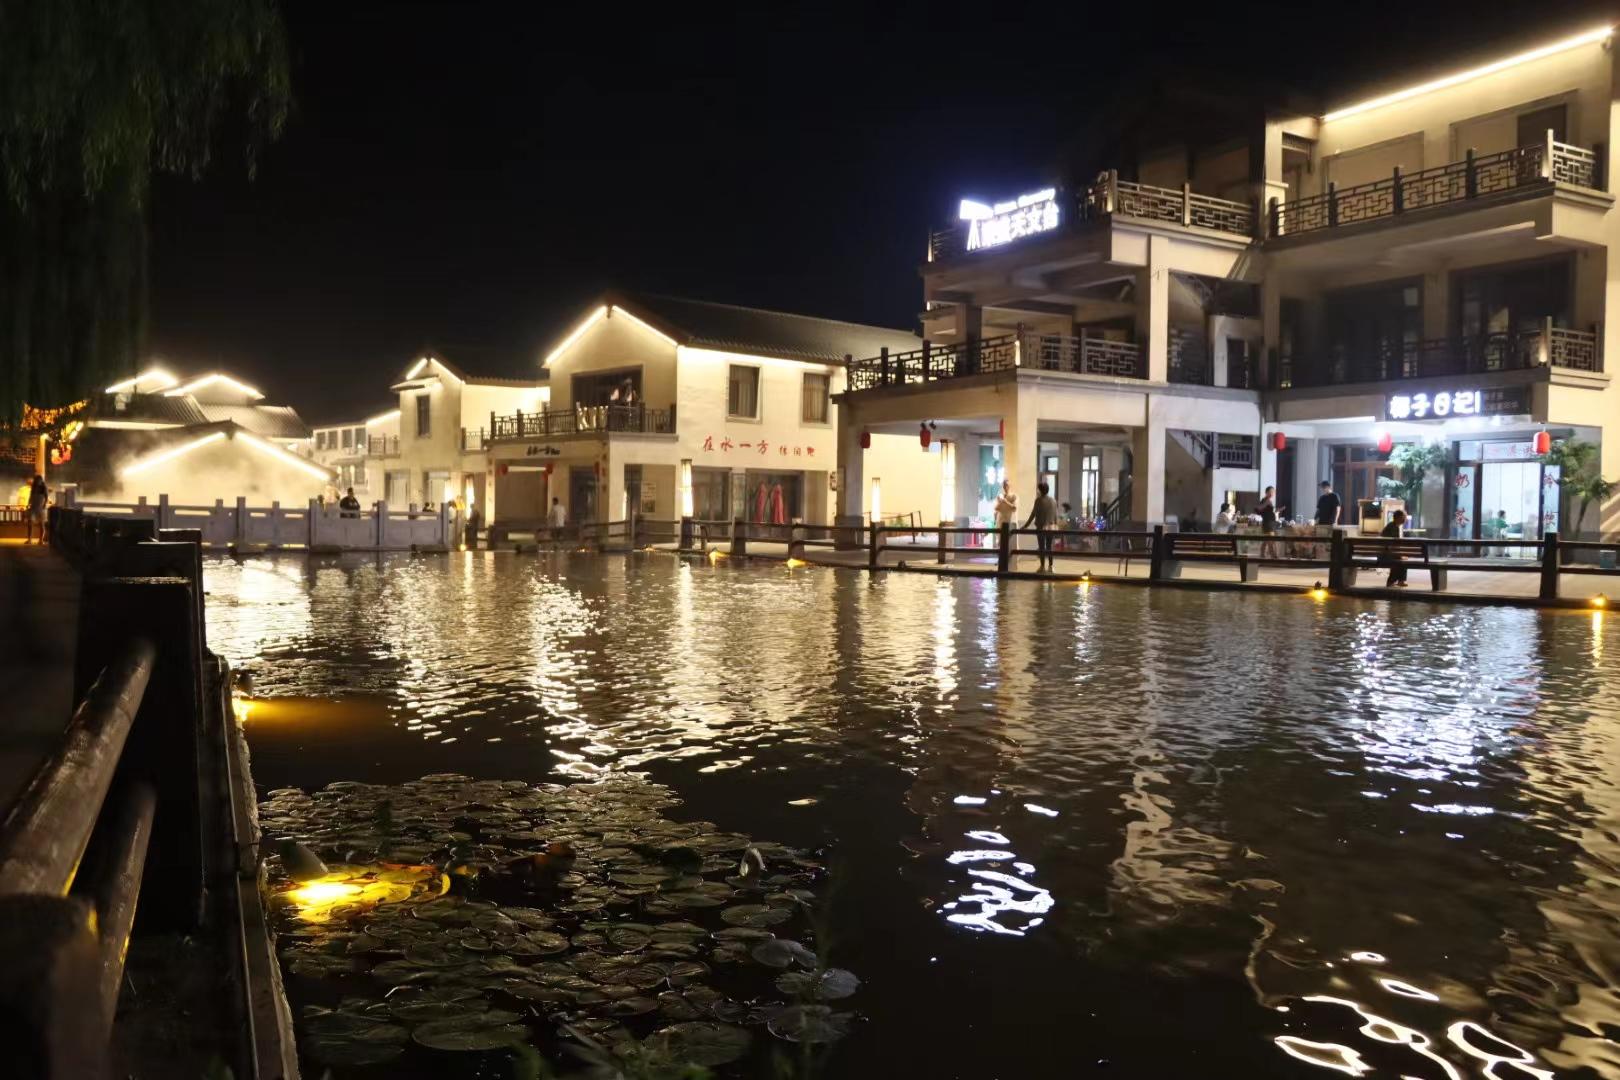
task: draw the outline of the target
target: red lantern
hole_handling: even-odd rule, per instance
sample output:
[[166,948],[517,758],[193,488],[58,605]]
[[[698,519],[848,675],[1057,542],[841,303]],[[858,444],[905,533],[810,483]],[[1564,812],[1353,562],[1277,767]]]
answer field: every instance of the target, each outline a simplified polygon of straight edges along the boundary
[[1005,439],[1005,421],[1004,418],[998,421],[998,437]]
[[871,444],[871,435],[869,430],[863,429],[860,435],[859,444],[862,450],[870,449]]
[[1394,444],[1391,434],[1386,431],[1380,433],[1377,445],[1378,451],[1382,454],[1388,455],[1392,451]]
[[1550,451],[1551,443],[1550,435],[1547,431],[1543,430],[1536,433],[1534,439],[1534,452],[1538,454],[1546,454]]
[[1283,451],[1286,447],[1287,443],[1285,434],[1281,432],[1277,432],[1272,435],[1271,442],[1272,448],[1277,451]]
[[919,439],[921,447],[926,450],[931,445],[931,433],[926,423],[920,424]]
[[498,477],[507,475],[509,471],[509,465],[502,463],[497,465],[496,473]]

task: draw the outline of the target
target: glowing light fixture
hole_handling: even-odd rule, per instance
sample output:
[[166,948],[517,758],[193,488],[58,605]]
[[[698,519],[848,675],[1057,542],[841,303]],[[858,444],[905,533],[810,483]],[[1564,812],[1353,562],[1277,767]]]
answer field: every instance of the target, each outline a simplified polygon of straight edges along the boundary
[[694,515],[694,504],[692,463],[691,459],[683,459],[680,464],[680,516],[689,518]]
[[1603,609],[1607,607],[1608,600],[1605,594],[1598,594],[1591,599],[1591,606],[1597,609]]
[[621,306],[614,305],[610,310],[610,314],[620,314],[629,318],[630,320],[673,345],[677,344],[674,339]]
[[398,420],[401,414],[399,409],[394,409],[365,420],[367,426],[383,423],[392,420]]
[[940,480],[940,521],[954,523],[957,514],[956,471],[955,442],[947,439],[940,442]]
[[798,558],[789,558],[785,561],[788,568],[799,568],[808,565],[806,561]]
[[237,432],[236,438],[270,456],[295,467],[318,479],[329,481],[333,479],[336,473],[315,465],[291,453],[246,432]]
[[119,393],[129,391],[138,391],[141,384],[148,381],[155,381],[162,384],[151,388],[155,391],[165,390],[176,385],[180,380],[160,367],[153,367],[140,374],[113,384],[106,388],[106,393]]
[[186,455],[204,446],[226,438],[226,434],[220,430],[177,447],[153,455],[129,465],[121,471],[120,475],[126,477],[138,474],[156,466]]
[[565,352],[574,344],[597,322],[606,317],[608,313],[608,306],[601,306],[594,311],[559,344],[542,362],[542,366],[549,366],[552,361]]
[[360,886],[343,882],[325,881],[317,881],[302,885],[288,891],[286,896],[301,907],[329,905],[355,895],[363,891]]
[[875,524],[881,524],[881,483],[880,478],[874,477],[871,482],[870,493],[870,520]]
[[166,396],[179,396],[193,393],[207,386],[222,382],[237,392],[254,399],[262,399],[264,395],[252,387],[245,384],[222,373],[211,373],[178,388],[166,391]]
[[423,356],[417,361],[407,373],[404,381],[408,381],[417,377],[421,370],[431,362],[429,357]]
[[1521,64],[1540,59],[1583,45],[1602,41],[1611,36],[1614,27],[1604,26],[1545,46],[1482,66],[1394,92],[1327,113],[1323,117],[1323,122],[1332,122],[1438,90],[1445,89],[1478,78],[1505,70]]

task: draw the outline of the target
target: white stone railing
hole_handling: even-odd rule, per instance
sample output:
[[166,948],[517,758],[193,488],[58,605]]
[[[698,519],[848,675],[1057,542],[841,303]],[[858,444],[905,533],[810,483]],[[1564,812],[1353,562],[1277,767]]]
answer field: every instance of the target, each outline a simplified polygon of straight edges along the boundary
[[212,506],[172,504],[164,494],[154,504],[142,496],[135,504],[81,500],[71,488],[58,492],[57,505],[77,508],[96,515],[151,519],[159,529],[197,529],[204,547],[245,547],[279,549],[386,551],[450,546],[454,521],[448,508],[443,506],[427,514],[411,509],[391,509],[382,501],[347,518],[335,505],[323,505],[312,499],[306,506],[284,507],[277,501],[266,507],[249,506],[243,497],[229,505],[218,499]]

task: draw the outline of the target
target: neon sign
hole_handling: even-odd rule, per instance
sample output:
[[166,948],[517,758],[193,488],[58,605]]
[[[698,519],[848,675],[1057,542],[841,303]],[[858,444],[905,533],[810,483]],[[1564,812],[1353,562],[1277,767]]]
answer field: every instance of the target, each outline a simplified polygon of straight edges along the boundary
[[970,251],[999,246],[1025,237],[1057,230],[1061,217],[1055,187],[1043,190],[991,205],[965,199],[960,202],[959,219],[970,224],[965,248]]
[[1465,390],[1439,391],[1432,394],[1423,393],[1390,395],[1387,404],[1387,417],[1392,420],[1443,418],[1451,416],[1477,416],[1483,413],[1483,392],[1478,389]]

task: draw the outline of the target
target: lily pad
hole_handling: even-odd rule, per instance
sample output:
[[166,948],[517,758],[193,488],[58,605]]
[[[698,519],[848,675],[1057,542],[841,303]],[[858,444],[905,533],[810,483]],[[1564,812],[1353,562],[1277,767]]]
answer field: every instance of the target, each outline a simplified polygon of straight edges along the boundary
[[721,912],[721,920],[731,925],[753,928],[762,928],[776,925],[788,921],[793,914],[790,910],[762,905],[749,905],[730,906]]
[[772,1034],[787,1041],[814,1044],[833,1042],[847,1035],[853,1014],[836,1012],[826,1005],[795,1005],[781,1011],[769,1021],[768,1028]]
[[751,1041],[750,1033],[742,1027],[706,1021],[691,1021],[672,1025],[656,1032],[647,1041],[661,1050],[674,1060],[687,1064],[712,1067],[726,1064],[741,1059],[748,1051]]
[[525,1026],[513,1023],[481,1027],[466,1027],[458,1020],[429,1022],[414,1029],[410,1037],[422,1046],[445,1051],[479,1051],[492,1050],[527,1041],[529,1033]]
[[815,965],[816,961],[815,953],[799,943],[788,939],[772,938],[754,945],[750,953],[757,962],[776,968],[786,968],[795,963],[808,967]]
[[775,985],[786,994],[805,997],[822,1001],[838,1000],[851,996],[859,989],[860,979],[847,969],[832,968],[818,971],[804,972],[787,972],[777,978]]

